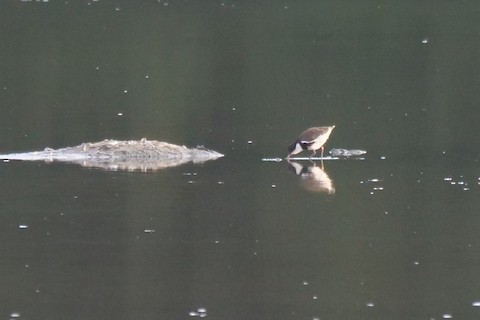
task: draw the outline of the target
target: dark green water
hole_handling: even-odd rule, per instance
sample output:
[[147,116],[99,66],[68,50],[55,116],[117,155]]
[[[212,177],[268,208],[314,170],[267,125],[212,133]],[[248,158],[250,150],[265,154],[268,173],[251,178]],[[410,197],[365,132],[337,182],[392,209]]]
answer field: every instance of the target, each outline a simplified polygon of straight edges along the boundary
[[[480,318],[480,178],[479,165],[480,5],[472,1],[430,1],[408,3],[388,1],[48,1],[1,1],[0,6],[0,154],[71,146],[87,141],[148,138],[193,146],[201,144],[225,154],[224,158],[199,165],[190,164],[155,172],[102,171],[69,164],[34,162],[6,162],[0,164],[0,319],[196,319],[202,316],[211,319],[471,319]],[[337,125],[326,147],[367,149],[366,160],[325,161],[325,171],[336,192],[311,192],[312,181],[295,175],[285,162],[261,162],[262,157],[285,157],[287,145],[306,127],[333,124]]]

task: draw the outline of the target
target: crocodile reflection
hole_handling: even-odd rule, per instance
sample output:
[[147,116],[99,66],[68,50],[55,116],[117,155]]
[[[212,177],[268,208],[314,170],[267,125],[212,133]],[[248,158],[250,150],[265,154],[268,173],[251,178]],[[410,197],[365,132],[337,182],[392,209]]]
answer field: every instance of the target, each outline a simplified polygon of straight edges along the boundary
[[289,170],[296,174],[300,179],[300,185],[307,191],[320,193],[335,194],[335,188],[333,182],[324,170],[322,162],[322,168],[317,166],[316,163],[313,162],[303,165],[297,162],[288,161]]
[[57,161],[78,164],[85,167],[95,168],[113,171],[121,170],[132,171],[155,171],[170,167],[178,166],[190,162],[197,163],[201,163],[223,157],[223,154],[205,148],[201,146],[193,148],[189,148],[155,140],[142,139],[142,140],[119,141],[117,140],[105,140],[93,143],[84,143],[77,146],[58,149],[53,149],[47,148],[43,151],[19,153],[0,155],[0,159],[7,161],[11,160],[34,161],[41,161],[50,162]]

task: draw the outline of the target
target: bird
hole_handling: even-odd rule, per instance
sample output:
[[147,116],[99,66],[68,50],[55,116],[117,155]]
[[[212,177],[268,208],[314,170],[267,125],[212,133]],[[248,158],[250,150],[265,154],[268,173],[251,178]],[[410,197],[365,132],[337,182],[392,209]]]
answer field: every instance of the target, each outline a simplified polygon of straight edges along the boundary
[[291,155],[297,154],[305,150],[312,150],[313,152],[310,156],[310,158],[316,154],[316,150],[321,149],[321,158],[323,158],[324,146],[328,139],[332,131],[335,127],[335,125],[330,126],[318,127],[313,127],[308,129],[301,133],[295,141],[288,146],[289,155],[288,153],[287,159],[289,159]]

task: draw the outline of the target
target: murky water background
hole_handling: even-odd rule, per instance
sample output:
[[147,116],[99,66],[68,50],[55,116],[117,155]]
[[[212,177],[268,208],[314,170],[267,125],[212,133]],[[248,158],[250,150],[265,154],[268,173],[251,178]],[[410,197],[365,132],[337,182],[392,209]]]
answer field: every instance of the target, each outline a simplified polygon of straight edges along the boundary
[[[149,138],[193,146],[201,144],[226,154],[224,158],[201,165],[187,165],[149,173],[99,170],[58,163],[5,162],[0,165],[0,318],[39,319],[311,319],[474,319],[480,317],[480,225],[479,120],[479,5],[474,2],[427,1],[422,3],[359,1],[265,1],[256,4],[239,1],[96,1],[3,1],[0,5],[1,44],[0,59],[0,153],[70,146],[91,140]],[[286,163],[262,162],[263,157],[285,157],[287,144],[308,126],[336,124],[327,147],[367,149],[366,160],[329,161],[310,169],[308,176],[299,176]],[[327,176],[335,192],[314,192],[316,183]]]

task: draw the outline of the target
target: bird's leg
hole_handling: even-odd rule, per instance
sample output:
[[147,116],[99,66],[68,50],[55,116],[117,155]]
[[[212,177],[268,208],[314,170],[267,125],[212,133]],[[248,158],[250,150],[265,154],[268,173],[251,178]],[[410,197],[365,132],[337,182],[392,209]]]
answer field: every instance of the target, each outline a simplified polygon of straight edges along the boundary
[[316,150],[313,150],[313,153],[311,154],[309,158],[311,158],[316,154]]
[[324,147],[322,145],[321,150],[321,159],[322,171],[324,169],[323,158]]

